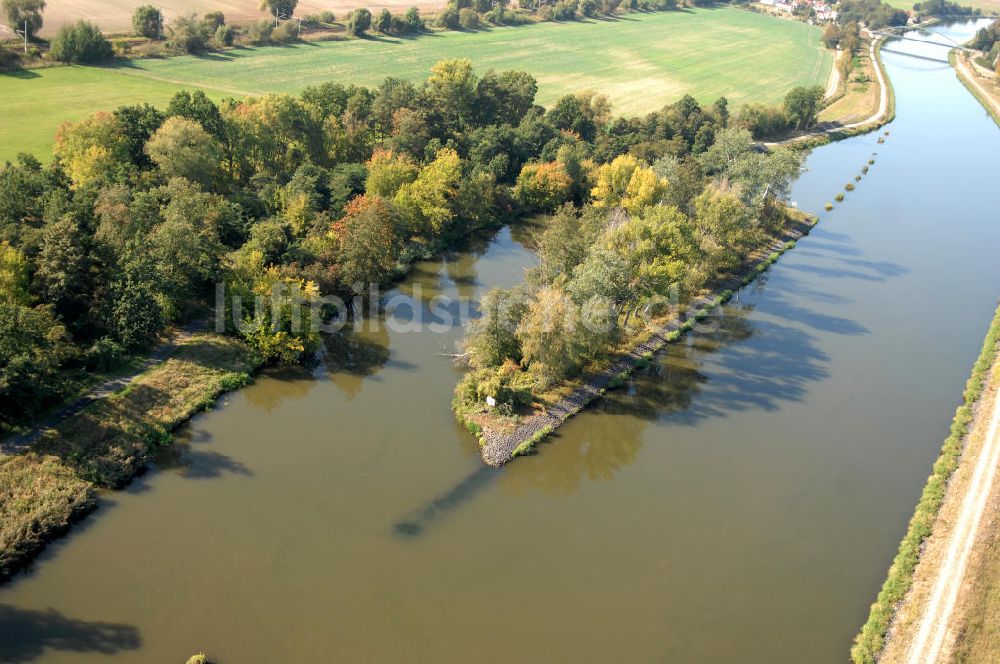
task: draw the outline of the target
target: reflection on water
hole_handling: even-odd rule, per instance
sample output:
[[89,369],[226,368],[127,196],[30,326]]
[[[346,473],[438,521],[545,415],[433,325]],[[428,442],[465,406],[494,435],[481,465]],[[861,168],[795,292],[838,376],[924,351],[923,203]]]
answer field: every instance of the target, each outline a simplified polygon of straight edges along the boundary
[[[382,324],[388,312],[376,306],[362,325],[330,340],[325,361],[312,372],[270,372],[194,422],[156,471],[103,501],[101,510],[1,592],[0,659],[61,664],[178,661],[202,649],[221,661],[549,661],[843,663],[852,637],[881,583],[979,346],[1000,281],[996,189],[991,183],[1000,141],[994,125],[951,73],[928,70],[929,63],[886,53],[898,100],[898,116],[871,172],[807,239],[690,338],[669,347],[623,388],[572,419],[533,455],[496,472],[480,465],[475,439],[455,422],[448,405],[460,371],[444,354],[462,335],[456,325],[434,333],[400,333]],[[518,226],[476,240],[471,249],[417,265],[412,277],[385,295],[413,295],[423,314],[435,295],[480,297],[486,288],[515,286],[532,263],[533,230]],[[793,196],[805,210],[817,211],[868,162],[878,137],[870,134],[815,150]],[[965,169],[929,167],[961,159]],[[528,608],[532,626],[521,629]]]
[[339,388],[348,400],[352,400],[361,390],[366,379],[381,370],[389,360],[390,356],[389,344],[390,340],[388,331],[384,325],[361,325],[359,330],[352,325],[345,328],[338,334],[324,337],[326,352],[323,363],[325,374],[335,386]]
[[315,388],[314,374],[305,368],[292,367],[267,369],[258,375],[255,383],[251,388],[244,391],[248,404],[258,411],[265,413],[273,412],[289,401],[303,399]]
[[690,423],[701,385],[709,379],[701,369],[706,357],[733,343],[746,340],[753,334],[753,327],[748,318],[754,307],[734,301],[703,321],[697,332],[676,343],[667,345],[647,368],[636,372],[626,389],[611,391],[577,418],[586,418],[585,432],[581,436],[578,426],[570,436],[557,431],[537,446],[537,453],[527,460],[510,464],[501,479],[502,488],[517,493],[537,491],[550,495],[569,495],[578,490],[584,480],[607,481],[623,468],[635,462],[643,443],[642,434],[649,420],[672,418]]

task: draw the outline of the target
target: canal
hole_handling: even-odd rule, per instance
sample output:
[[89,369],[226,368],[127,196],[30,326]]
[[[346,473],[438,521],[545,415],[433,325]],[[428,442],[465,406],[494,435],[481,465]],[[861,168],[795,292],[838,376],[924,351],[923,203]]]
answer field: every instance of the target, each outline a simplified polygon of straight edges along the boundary
[[[671,347],[630,384],[566,424],[533,454],[497,471],[482,467],[474,438],[454,422],[449,406],[459,371],[448,356],[462,329],[410,332],[389,329],[375,320],[338,340],[315,372],[269,373],[186,426],[174,451],[125,491],[103,496],[100,509],[0,591],[0,660],[16,662],[178,662],[201,650],[224,663],[406,661],[845,662],[852,637],[865,618],[929,472],[1000,294],[1000,191],[995,184],[1000,132],[947,65],[888,52],[883,57],[895,89],[897,116],[883,145],[873,133],[816,149],[793,192],[797,205],[822,217],[814,232],[686,342]],[[464,253],[421,264],[395,292],[430,308],[436,295],[477,299],[488,287],[516,285],[533,262],[530,225],[501,230]],[[822,209],[871,160],[871,170],[831,213]],[[944,48],[904,41],[893,50],[943,55]],[[934,29],[960,41],[975,29],[961,24]]]

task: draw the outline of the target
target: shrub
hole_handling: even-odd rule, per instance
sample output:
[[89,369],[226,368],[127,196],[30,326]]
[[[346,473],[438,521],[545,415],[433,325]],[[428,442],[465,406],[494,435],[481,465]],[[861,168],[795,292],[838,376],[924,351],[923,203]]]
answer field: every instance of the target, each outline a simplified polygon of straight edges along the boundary
[[347,25],[347,32],[352,35],[358,37],[362,36],[365,32],[371,28],[372,22],[372,16],[370,11],[364,8],[360,8],[351,13]]
[[611,378],[607,385],[607,389],[617,389],[623,386],[627,383],[628,379],[628,373],[624,371],[617,374]]
[[169,34],[166,45],[169,50],[179,53],[201,53],[209,49],[210,32],[207,25],[197,20],[194,14],[184,16],[180,16],[173,20],[168,29]]
[[231,25],[221,25],[216,29],[214,39],[219,46],[230,46],[234,43],[235,37],[235,32]]
[[107,371],[121,365],[125,358],[125,349],[118,343],[114,340],[108,337],[103,337],[99,339],[87,350],[84,358],[87,368],[99,372]]
[[272,33],[274,29],[274,23],[270,20],[263,20],[250,24],[245,27],[243,41],[248,44],[255,45],[265,44],[270,42]]
[[318,15],[319,21],[326,24],[331,24],[335,22],[336,18],[334,12],[327,10],[323,10]]
[[459,23],[462,28],[468,30],[478,29],[480,25],[479,16],[472,8],[464,8],[459,11]]
[[456,402],[463,407],[479,407],[491,396],[498,406],[507,405],[512,408],[519,408],[531,405],[533,376],[523,370],[514,361],[509,361],[498,367],[490,367],[470,372],[465,376],[456,388]]
[[0,70],[8,70],[20,67],[21,63],[20,54],[13,50],[6,48],[2,45],[0,45]]
[[460,29],[460,20],[459,11],[454,8],[449,6],[439,15],[437,23],[441,27],[454,30]]
[[392,34],[401,35],[407,34],[413,31],[413,29],[405,19],[397,15],[391,16],[390,31]]
[[202,21],[213,32],[223,25],[225,25],[225,19],[224,14],[220,11],[212,11],[204,14]]
[[425,29],[425,23],[422,17],[420,17],[418,7],[411,7],[404,16],[404,19],[410,27],[412,31],[421,31]]
[[379,14],[374,24],[377,31],[383,34],[390,34],[392,27],[392,16],[388,9],[383,9]]
[[491,23],[495,25],[502,25],[510,23],[516,23],[521,17],[517,14],[505,11],[504,7],[498,4],[484,14],[484,18]]
[[75,24],[61,28],[52,42],[50,53],[53,58],[66,63],[94,63],[111,59],[114,55],[113,47],[94,24],[81,20]]
[[134,11],[132,19],[134,31],[138,36],[142,36],[151,39],[160,39],[162,35],[163,16],[159,9],[150,5],[144,5],[139,7]]
[[556,4],[553,10],[553,18],[558,21],[565,20],[569,20],[575,18],[578,5],[577,0],[560,0]]
[[271,34],[271,41],[279,43],[290,43],[298,40],[298,26],[292,21],[285,21],[275,28]]

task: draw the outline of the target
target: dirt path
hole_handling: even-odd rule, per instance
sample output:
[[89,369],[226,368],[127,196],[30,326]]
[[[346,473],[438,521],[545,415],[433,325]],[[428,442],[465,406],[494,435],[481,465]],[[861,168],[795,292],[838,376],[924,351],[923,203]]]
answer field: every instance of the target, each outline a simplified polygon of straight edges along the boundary
[[996,399],[988,419],[986,434],[981,448],[976,456],[975,463],[955,520],[943,545],[945,553],[932,583],[930,593],[924,605],[906,660],[907,664],[929,664],[945,660],[955,635],[953,621],[956,603],[964,583],[970,556],[992,491],[996,482],[997,468],[1000,463],[1000,399]]
[[[873,39],[870,45],[869,56],[873,64],[879,86],[879,107],[870,117],[853,123],[843,124],[835,121],[826,123],[812,132],[781,141],[762,143],[769,148],[791,145],[823,136],[836,133],[868,126],[874,129],[882,123],[888,112],[890,96],[888,84],[883,68],[877,56],[882,39]],[[825,98],[829,97],[830,87]],[[834,71],[838,70],[835,63]]]
[[994,115],[1000,116],[1000,102],[998,102],[994,92],[990,91],[980,83],[978,75],[969,68],[969,64],[965,56],[959,55],[956,59],[956,68],[961,76],[971,85],[978,90],[982,98],[984,105],[988,104],[993,110]]
[[839,65],[844,55],[844,51],[838,48],[836,52],[827,87],[824,96],[824,100],[828,100],[836,94],[840,81],[840,74]]
[[877,111],[870,117],[864,120],[858,122],[842,125],[838,130],[852,129],[879,122],[885,116],[888,111],[889,97],[889,89],[882,66],[878,57],[878,49],[881,45],[881,39],[873,39],[870,45],[869,57],[874,66],[880,89],[879,106]]
[[108,379],[94,386],[90,390],[46,416],[30,430],[10,437],[0,442],[0,456],[21,452],[38,440],[46,430],[54,427],[67,418],[76,414],[92,403],[109,396],[125,388],[141,374],[165,361],[177,347],[196,333],[205,330],[215,318],[198,318],[179,329],[171,336],[155,347],[138,367],[124,375]]

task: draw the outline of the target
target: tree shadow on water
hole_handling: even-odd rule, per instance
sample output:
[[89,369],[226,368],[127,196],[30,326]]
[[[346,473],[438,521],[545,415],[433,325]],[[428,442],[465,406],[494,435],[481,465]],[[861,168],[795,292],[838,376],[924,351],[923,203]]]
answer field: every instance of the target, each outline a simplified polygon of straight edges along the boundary
[[93,622],[69,618],[54,609],[40,611],[18,608],[5,604],[0,605],[0,661],[10,663],[30,662],[39,658],[48,650],[68,651],[82,653],[99,653],[109,655],[125,650],[135,650],[141,646],[139,630],[134,626],[117,623]]
[[227,455],[213,451],[194,449],[186,442],[179,441],[172,445],[161,448],[157,451],[154,460],[157,466],[161,469],[174,472],[187,479],[215,479],[227,474],[234,474],[248,477],[253,474],[251,470],[241,462]]
[[493,484],[501,471],[484,465],[476,469],[448,490],[429,501],[393,525],[392,530],[395,535],[410,538],[422,535],[429,525],[452,512],[459,506],[465,503]]

